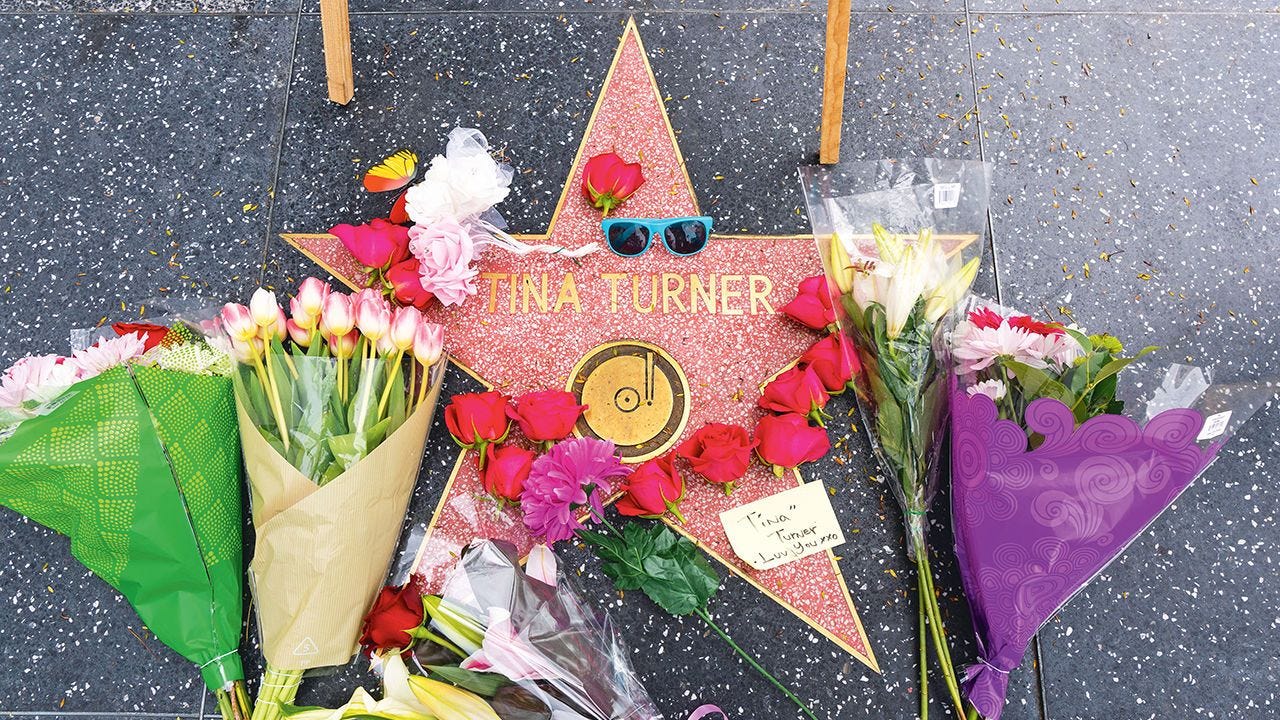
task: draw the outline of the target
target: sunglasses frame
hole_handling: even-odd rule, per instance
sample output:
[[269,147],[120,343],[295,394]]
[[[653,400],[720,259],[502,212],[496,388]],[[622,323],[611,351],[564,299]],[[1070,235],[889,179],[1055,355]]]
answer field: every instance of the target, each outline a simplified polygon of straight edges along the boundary
[[[685,217],[664,219],[640,218],[607,218],[602,221],[601,225],[606,247],[617,256],[625,258],[637,258],[648,252],[652,245],[655,235],[661,238],[662,244],[670,254],[682,257],[693,256],[705,250],[711,238],[713,218],[706,216]],[[667,242],[665,232],[668,228],[686,222],[697,222],[701,224],[707,237],[701,248],[689,253],[682,253],[674,251]],[[624,224],[628,224],[643,227],[649,232],[644,248],[635,254],[629,255],[618,252],[609,241],[609,233],[612,228]]]

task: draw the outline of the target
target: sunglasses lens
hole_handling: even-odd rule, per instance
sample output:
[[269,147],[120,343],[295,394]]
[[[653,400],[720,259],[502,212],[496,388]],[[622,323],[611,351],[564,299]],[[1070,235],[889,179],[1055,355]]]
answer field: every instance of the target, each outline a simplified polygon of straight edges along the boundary
[[643,226],[624,223],[618,223],[609,227],[607,239],[611,249],[619,255],[628,256],[638,256],[647,248],[649,239],[648,230]]
[[690,255],[699,252],[705,248],[708,239],[706,228],[703,223],[695,221],[686,221],[670,227],[666,229],[664,239],[671,252],[682,255]]

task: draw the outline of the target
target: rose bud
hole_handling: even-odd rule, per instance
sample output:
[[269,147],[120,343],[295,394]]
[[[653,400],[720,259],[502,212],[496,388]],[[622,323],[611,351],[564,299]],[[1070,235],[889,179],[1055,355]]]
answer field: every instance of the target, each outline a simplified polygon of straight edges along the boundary
[[250,315],[256,325],[260,328],[266,328],[274,325],[280,312],[280,307],[276,300],[275,294],[259,286],[251,297],[249,308]]
[[503,441],[509,432],[511,423],[507,415],[508,399],[496,390],[482,393],[467,393],[454,395],[445,411],[446,425],[455,441],[461,447],[477,451],[479,455],[479,466],[482,470],[486,463],[487,448],[489,444]]
[[613,151],[590,158],[584,167],[583,178],[583,192],[595,208],[602,210],[604,215],[631,196],[645,181],[640,163],[628,164]]
[[412,307],[399,307],[394,310],[389,331],[389,337],[396,350],[403,353],[412,349],[417,331],[419,326],[424,322],[420,311]]
[[853,387],[852,377],[860,370],[860,363],[854,350],[841,333],[835,333],[826,336],[812,345],[800,358],[800,364],[809,367],[817,374],[826,390],[832,394],[839,394],[849,387]]
[[674,454],[668,454],[645,462],[624,479],[619,488],[625,493],[614,505],[623,516],[635,516],[656,519],[669,512],[683,523],[684,519],[678,507],[685,493],[684,483],[674,466]]
[[315,277],[308,277],[300,284],[297,295],[293,299],[297,301],[296,306],[291,304],[292,314],[297,315],[299,308],[308,318],[318,318],[322,314],[325,301],[331,293],[331,286]]
[[221,314],[222,325],[227,334],[233,339],[242,342],[246,342],[251,339],[257,337],[258,328],[246,306],[234,303],[229,303],[223,306]]
[[442,358],[444,339],[444,326],[433,323],[423,322],[418,327],[415,334],[413,349],[415,359],[425,367],[430,367]]
[[388,586],[381,589],[371,609],[365,618],[359,642],[365,655],[369,656],[390,650],[408,651],[416,641],[412,633],[424,625],[425,612],[421,595],[410,583],[403,586]]
[[825,276],[814,276],[801,281],[797,295],[792,301],[783,306],[782,311],[791,318],[814,330],[832,330],[836,321],[831,297]]
[[726,494],[731,494],[737,481],[743,478],[751,462],[753,446],[746,430],[740,426],[714,423],[707,423],[676,448],[677,454],[687,460],[694,471],[711,482],[723,485]]
[[380,299],[371,300],[367,299],[360,300],[356,308],[356,325],[362,334],[370,341],[375,343],[388,333],[391,319],[391,313],[385,302]]
[[293,318],[286,321],[288,333],[294,344],[303,348],[310,348],[312,336],[312,330],[302,327]]
[[780,374],[766,385],[757,403],[763,409],[781,413],[797,413],[806,416],[823,426],[823,409],[830,397],[822,381],[812,368],[796,366]]
[[340,293],[334,292],[325,301],[321,320],[329,335],[344,336],[351,332],[355,325],[354,308],[350,296]]
[[169,330],[166,326],[149,323],[140,323],[118,322],[111,325],[112,330],[119,336],[136,333],[141,337],[144,343],[144,352],[148,351],[161,344],[164,338],[168,334]]
[[480,478],[483,488],[498,502],[500,509],[508,502],[518,502],[526,481],[529,476],[532,464],[537,455],[534,451],[525,449],[515,445],[505,444],[494,447],[485,466],[480,471]]
[[369,268],[385,268],[408,257],[409,229],[380,218],[376,218],[367,224],[356,226],[345,224],[336,225],[330,229],[330,233],[338,237],[358,262]]
[[421,309],[426,307],[435,296],[423,287],[421,280],[420,261],[412,257],[392,265],[386,274],[386,278],[393,288],[393,296],[398,303],[415,307]]
[[763,462],[772,466],[775,475],[781,477],[784,471],[821,458],[830,449],[830,441],[824,428],[810,426],[803,416],[793,413],[781,415],[766,415],[757,424],[755,442],[756,451]]
[[508,407],[508,416],[518,424],[523,434],[529,439],[542,444],[544,450],[549,449],[551,444],[569,436],[581,415],[588,408],[578,404],[576,396],[572,393],[566,391],[548,390],[528,393],[515,400],[514,407]]

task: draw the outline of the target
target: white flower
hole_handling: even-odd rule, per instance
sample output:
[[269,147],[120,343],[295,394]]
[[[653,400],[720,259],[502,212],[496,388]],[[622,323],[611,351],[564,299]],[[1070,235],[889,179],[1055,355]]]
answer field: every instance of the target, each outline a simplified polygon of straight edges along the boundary
[[1083,355],[1083,349],[1077,340],[1066,332],[1048,335],[1040,336],[1039,356],[1059,368],[1066,368],[1071,366],[1075,360]]
[[855,303],[864,310],[874,303],[882,306],[886,317],[886,333],[890,339],[898,338],[922,297],[925,301],[924,320],[931,323],[936,322],[952,308],[967,291],[977,273],[979,261],[976,257],[953,272],[953,263],[929,230],[923,230],[913,242],[904,242],[901,236],[889,233],[878,224],[872,227],[879,257],[863,271],[855,271],[850,283],[850,289]]
[[1006,395],[1007,391],[1006,385],[1003,381],[993,379],[983,381],[967,389],[967,394],[971,397],[979,394],[988,396],[994,401],[998,401]]
[[77,352],[67,361],[73,366],[78,370],[80,380],[87,379],[142,355],[145,351],[145,344],[140,333],[135,332],[114,338],[101,340],[93,345]]
[[995,328],[977,327],[965,322],[957,332],[953,355],[960,363],[959,372],[964,375],[986,369],[1000,358],[1011,358],[1035,367],[1046,367],[1041,351],[1041,341],[1039,336],[1018,328],[1012,328],[1006,322]]
[[513,174],[512,167],[497,162],[490,154],[486,139],[477,129],[457,128],[450,133],[445,155],[437,155],[431,162],[421,181],[406,192],[406,212],[416,224],[430,226],[442,220],[460,221],[476,217],[489,210],[508,195]]
[[55,399],[79,380],[78,368],[65,358],[55,355],[28,356],[16,362],[0,378],[0,410],[9,411],[18,418],[32,417],[32,410]]

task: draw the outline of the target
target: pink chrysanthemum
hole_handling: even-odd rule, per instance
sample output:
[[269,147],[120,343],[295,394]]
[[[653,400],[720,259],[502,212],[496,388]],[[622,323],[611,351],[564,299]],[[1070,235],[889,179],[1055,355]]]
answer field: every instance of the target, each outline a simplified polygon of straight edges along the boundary
[[627,475],[628,471],[615,454],[615,447],[612,442],[586,438],[564,440],[534,461],[521,498],[524,521],[535,537],[545,537],[547,544],[571,538],[584,525],[576,518],[583,507],[588,507],[596,518],[603,515],[603,499],[612,493],[612,479]]
[[145,343],[141,335],[135,332],[109,339],[103,339],[91,346],[76,352],[68,362],[78,370],[80,379],[88,379],[140,356],[146,351]]

